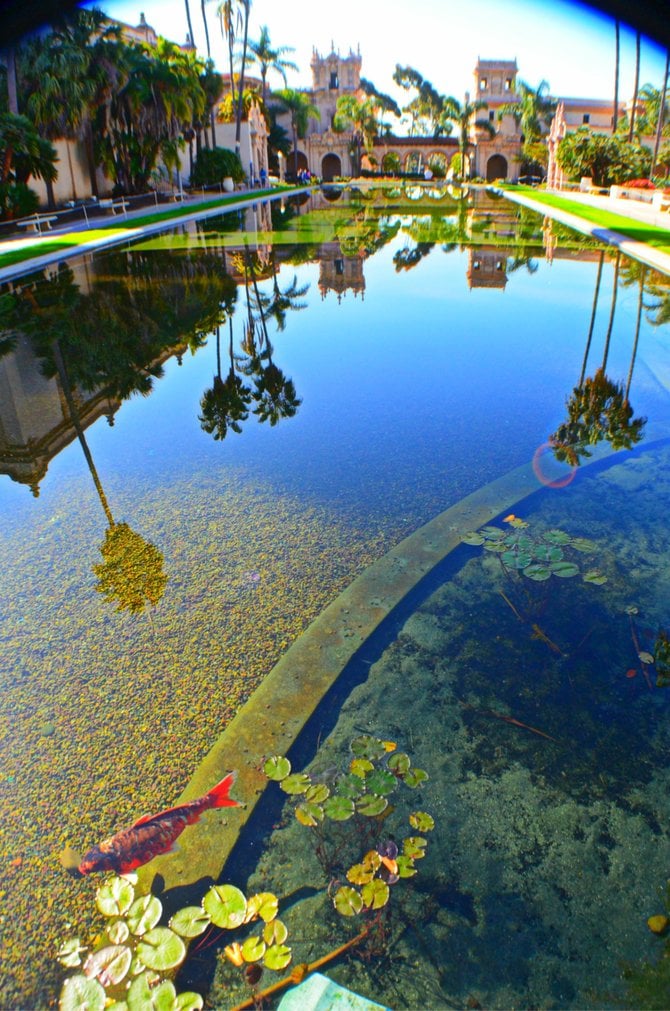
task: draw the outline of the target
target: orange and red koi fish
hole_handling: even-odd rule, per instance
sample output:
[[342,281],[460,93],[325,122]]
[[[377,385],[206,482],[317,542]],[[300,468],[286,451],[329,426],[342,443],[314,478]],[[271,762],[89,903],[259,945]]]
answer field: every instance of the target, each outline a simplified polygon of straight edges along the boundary
[[110,870],[122,874],[132,871],[172,848],[175,841],[187,826],[196,822],[206,810],[217,807],[240,806],[239,802],[228,796],[236,777],[236,772],[228,775],[208,793],[193,801],[163,811],[155,815],[142,817],[132,825],[94,847],[85,854],[78,867],[80,874],[86,874]]

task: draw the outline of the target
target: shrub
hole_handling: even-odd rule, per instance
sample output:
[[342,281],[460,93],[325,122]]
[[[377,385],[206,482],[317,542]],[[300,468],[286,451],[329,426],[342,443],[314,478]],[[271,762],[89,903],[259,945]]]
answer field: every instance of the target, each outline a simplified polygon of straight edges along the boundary
[[32,214],[37,211],[39,202],[36,193],[23,182],[15,183],[0,183],[0,220],[11,220]]
[[557,153],[557,162],[570,179],[577,180],[584,176],[592,177],[594,185],[601,187],[623,183],[648,175],[651,162],[651,153],[647,148],[631,143],[620,137],[593,133],[587,129],[581,129],[575,132],[570,133],[559,142]]
[[236,153],[224,148],[217,147],[212,150],[203,148],[198,155],[191,179],[192,184],[196,186],[204,186],[218,184],[226,177],[231,177],[234,182],[243,182],[246,176],[240,160]]
[[637,179],[632,179],[626,182],[626,188],[648,189],[655,190],[655,186],[653,182],[647,178],[641,178]]

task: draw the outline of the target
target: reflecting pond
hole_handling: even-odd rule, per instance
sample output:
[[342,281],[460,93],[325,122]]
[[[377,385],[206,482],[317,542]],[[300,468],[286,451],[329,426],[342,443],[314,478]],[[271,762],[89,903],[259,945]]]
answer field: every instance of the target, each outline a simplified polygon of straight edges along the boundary
[[[384,942],[332,965],[331,976],[390,1007],[644,1006],[626,992],[621,965],[659,954],[645,919],[660,911],[670,849],[665,820],[668,689],[652,658],[668,625],[668,461],[670,357],[667,279],[553,223],[487,194],[398,186],[368,192],[328,190],[302,202],[280,201],[174,228],[163,234],[17,280],[0,293],[0,389],[2,673],[0,872],[4,900],[2,1006],[46,1006],[57,999],[64,973],[53,956],[66,936],[89,940],[101,927],[93,906],[97,880],[68,877],[59,861],[66,846],[82,851],[140,817],[172,805],[221,730],[315,617],[368,566],[431,519],[501,476],[533,462],[538,492],[492,522],[489,535],[469,531],[447,568],[409,598],[340,711],[324,716],[314,775],[350,762],[349,741],[364,733],[391,740],[431,776],[410,800],[435,819],[426,858],[393,894]],[[354,935],[361,925],[337,916],[326,888],[347,870],[336,861],[321,869],[307,827],[283,814],[249,881],[282,895],[310,889],[287,913],[295,962],[312,961]],[[217,1008],[249,997],[237,971],[222,957],[206,981]]]

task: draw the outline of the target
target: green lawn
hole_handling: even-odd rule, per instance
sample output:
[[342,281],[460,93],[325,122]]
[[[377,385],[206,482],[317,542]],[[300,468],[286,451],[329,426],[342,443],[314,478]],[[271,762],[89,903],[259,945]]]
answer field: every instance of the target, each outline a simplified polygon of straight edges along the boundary
[[[197,212],[225,206],[243,201],[252,203],[270,195],[276,195],[280,189],[276,187],[271,189],[258,190],[247,193],[236,193],[197,204],[179,205],[126,220],[123,225],[117,220],[102,224],[98,228],[64,233],[41,241],[36,237],[35,242],[17,249],[1,252],[2,246],[0,242],[0,269],[31,260],[65,248],[75,248],[93,240],[106,237],[111,231],[122,235],[130,229],[140,228],[144,226],[179,219]],[[290,193],[296,187],[282,187],[281,192]]]
[[585,220],[621,234],[636,241],[645,243],[670,255],[670,228],[663,228],[586,204],[530,187],[515,186],[508,189],[526,196],[538,202],[570,213]]

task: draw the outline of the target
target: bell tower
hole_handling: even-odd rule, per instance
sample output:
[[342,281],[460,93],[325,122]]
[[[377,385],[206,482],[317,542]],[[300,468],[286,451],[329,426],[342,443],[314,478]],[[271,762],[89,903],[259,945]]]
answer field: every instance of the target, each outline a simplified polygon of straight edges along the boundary
[[350,48],[348,55],[343,57],[331,41],[331,52],[324,57],[314,48],[311,60],[312,82],[312,100],[319,112],[320,121],[310,121],[307,134],[322,133],[331,127],[338,99],[342,94],[359,94],[362,61],[359,47],[356,53]]

